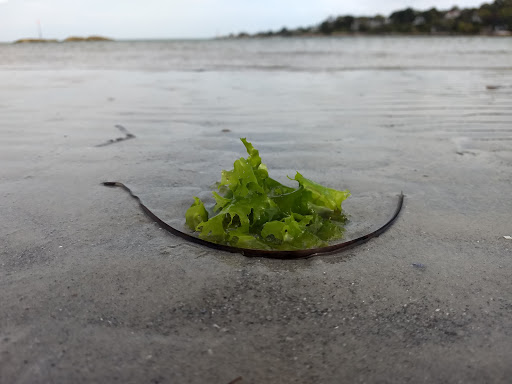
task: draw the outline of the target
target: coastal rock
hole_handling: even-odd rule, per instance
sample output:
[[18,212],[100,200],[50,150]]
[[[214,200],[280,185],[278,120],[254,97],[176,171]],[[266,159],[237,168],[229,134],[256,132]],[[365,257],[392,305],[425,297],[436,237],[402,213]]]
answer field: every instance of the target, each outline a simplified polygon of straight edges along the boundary
[[81,42],[100,41],[112,41],[112,39],[106,37],[94,35],[86,37],[71,36],[63,40],[63,42]]
[[26,43],[55,43],[59,41],[55,39],[45,39],[27,38],[21,38],[23,39],[19,39],[14,42],[15,44]]
[[[86,37],[71,36],[59,42],[85,42],[108,41],[113,41],[112,39],[101,36],[94,35]],[[14,44],[27,43],[56,43],[60,41],[56,39],[51,39],[29,38],[23,38],[15,41],[14,40]]]

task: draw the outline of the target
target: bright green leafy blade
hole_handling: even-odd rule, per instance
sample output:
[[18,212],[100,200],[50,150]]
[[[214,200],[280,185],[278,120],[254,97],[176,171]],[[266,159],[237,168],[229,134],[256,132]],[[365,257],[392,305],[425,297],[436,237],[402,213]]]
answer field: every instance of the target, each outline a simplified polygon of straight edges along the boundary
[[244,248],[263,249],[294,250],[321,247],[343,236],[343,224],[346,219],[342,212],[341,203],[350,195],[348,191],[340,191],[325,187],[305,178],[298,172],[294,179],[300,183],[298,188],[288,187],[269,177],[267,167],[262,162],[258,151],[245,139],[241,139],[248,153],[247,159],[241,158],[236,160],[231,171],[223,170],[221,180],[217,185],[219,192],[212,192],[216,203],[212,210],[218,213],[209,219],[203,203],[197,197],[186,214],[186,222],[189,227],[199,232],[199,237],[214,242]]
[[206,210],[202,201],[198,197],[194,197],[194,202],[191,206],[187,211],[185,215],[186,223],[190,229],[195,230],[199,224],[208,220],[208,214]]
[[311,192],[311,197],[310,204],[328,208],[336,213],[342,212],[341,205],[344,200],[350,196],[349,190],[341,191],[325,187],[308,179],[307,179],[297,172],[294,180],[298,181],[300,185],[306,189],[306,190]]
[[227,198],[225,198],[219,195],[217,192],[213,191],[212,193],[216,202],[216,204],[213,209],[216,212],[222,209],[231,202],[231,200]]

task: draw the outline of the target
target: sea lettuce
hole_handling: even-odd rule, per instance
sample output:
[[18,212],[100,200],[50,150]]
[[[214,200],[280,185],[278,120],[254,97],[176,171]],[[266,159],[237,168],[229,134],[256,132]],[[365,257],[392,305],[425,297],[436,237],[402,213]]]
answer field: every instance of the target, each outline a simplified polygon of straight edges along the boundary
[[208,214],[206,210],[202,201],[198,197],[194,197],[194,202],[191,206],[187,211],[185,216],[186,220],[186,224],[191,228],[196,228],[199,224],[203,222],[208,221]]
[[221,181],[217,183],[218,192],[212,192],[216,203],[210,216],[200,198],[194,197],[194,202],[185,214],[187,227],[199,233],[200,238],[217,243],[235,246],[240,248],[290,250],[305,249],[326,246],[328,242],[342,238],[346,219],[341,206],[342,202],[350,196],[349,190],[341,191],[325,187],[306,178],[297,172],[294,179],[300,185],[296,188],[288,187],[269,177],[268,169],[262,162],[258,150],[244,138],[240,139],[247,150],[248,157],[239,159],[234,162],[233,169],[229,171],[222,170]]

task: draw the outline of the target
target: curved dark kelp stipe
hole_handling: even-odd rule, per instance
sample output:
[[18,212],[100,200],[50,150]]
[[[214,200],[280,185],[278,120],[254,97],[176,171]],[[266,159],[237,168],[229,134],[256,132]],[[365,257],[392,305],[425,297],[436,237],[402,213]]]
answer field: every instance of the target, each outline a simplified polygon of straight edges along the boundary
[[181,231],[173,227],[165,222],[153,213],[147,206],[143,204],[142,200],[136,195],[124,184],[120,182],[103,182],[102,185],[110,187],[120,187],[129,193],[138,203],[145,214],[167,231],[181,238],[194,243],[218,250],[234,253],[240,253],[246,256],[255,257],[262,257],[280,259],[296,259],[335,253],[341,251],[347,250],[360,245],[375,237],[379,236],[387,230],[391,226],[398,216],[403,205],[404,197],[402,191],[399,195],[396,210],[390,219],[382,226],[376,230],[370,233],[352,240],[324,247],[318,248],[299,250],[280,251],[251,249],[235,247],[223,244],[219,244],[204,240]]

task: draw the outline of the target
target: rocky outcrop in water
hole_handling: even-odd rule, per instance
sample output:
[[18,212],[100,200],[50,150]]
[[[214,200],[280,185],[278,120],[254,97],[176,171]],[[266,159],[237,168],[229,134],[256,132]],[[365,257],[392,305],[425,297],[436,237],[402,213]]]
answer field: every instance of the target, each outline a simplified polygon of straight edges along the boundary
[[28,38],[24,38],[14,41],[15,44],[26,43],[46,43],[69,42],[93,42],[110,41],[114,41],[111,39],[106,37],[94,35],[92,36],[84,37],[72,36],[60,41],[56,39],[50,39]]

